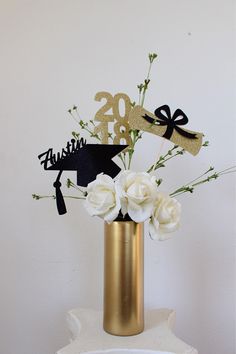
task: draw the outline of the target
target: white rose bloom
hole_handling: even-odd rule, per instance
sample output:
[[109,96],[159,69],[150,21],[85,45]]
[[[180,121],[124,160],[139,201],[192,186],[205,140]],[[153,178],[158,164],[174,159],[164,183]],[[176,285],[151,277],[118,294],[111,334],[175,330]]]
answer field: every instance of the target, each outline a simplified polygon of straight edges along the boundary
[[110,176],[102,174],[99,174],[94,181],[88,184],[87,189],[87,196],[85,202],[85,207],[88,212],[91,216],[98,216],[102,218],[109,223],[113,221],[118,216],[120,208],[120,203],[119,199],[116,194],[114,182]]
[[181,206],[179,202],[176,199],[172,198],[166,194],[159,192],[155,204],[152,216],[149,223],[149,233],[151,238],[154,239],[164,240],[170,238],[170,234],[178,229],[180,224]]
[[120,198],[121,206],[121,211],[124,216],[127,212],[129,214],[130,218],[136,222],[142,222],[149,218],[152,214],[154,203],[157,193],[157,187],[155,182],[156,180],[155,176],[151,177],[148,173],[143,172],[137,173],[126,170],[120,174],[119,178],[115,183],[117,192]]

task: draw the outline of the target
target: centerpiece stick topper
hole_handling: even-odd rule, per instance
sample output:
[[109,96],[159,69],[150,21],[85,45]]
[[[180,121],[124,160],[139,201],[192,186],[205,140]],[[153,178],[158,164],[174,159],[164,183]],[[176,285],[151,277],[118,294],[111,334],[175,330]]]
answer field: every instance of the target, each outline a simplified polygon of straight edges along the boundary
[[123,150],[127,146],[120,145],[86,144],[85,140],[83,138],[76,140],[71,138],[71,142],[67,142],[66,148],[62,149],[61,153],[54,154],[52,148],[48,149],[46,152],[42,153],[38,156],[45,170],[54,170],[59,171],[57,178],[53,185],[56,190],[56,200],[58,212],[61,216],[66,213],[66,208],[63,196],[60,189],[61,185],[60,178],[63,171],[77,171],[77,185],[80,186],[85,187],[96,178],[97,175],[102,172],[114,178],[121,170],[111,159]]
[[[152,238],[165,239],[163,235],[175,231],[179,225],[180,217],[180,204],[173,198],[187,192],[192,193],[197,186],[216,179],[220,176],[228,173],[235,172],[235,166],[226,169],[216,173],[213,167],[209,167],[206,171],[194,179],[166,195],[159,190],[162,180],[149,174],[164,167],[168,161],[187,152],[196,155],[200,150],[202,146],[208,146],[208,142],[203,142],[203,133],[185,129],[188,122],[187,115],[179,108],[172,114],[169,105],[165,104],[160,106],[154,110],[154,114],[144,107],[145,96],[150,82],[150,75],[152,64],[158,55],[149,53],[149,66],[148,73],[143,83],[138,85],[139,95],[138,104],[132,102],[126,93],[118,93],[114,95],[105,91],[98,92],[95,96],[97,102],[105,101],[95,114],[94,118],[86,122],[78,116],[80,129],[88,132],[91,138],[97,139],[98,144],[87,144],[81,133],[72,132],[73,137],[61,151],[55,154],[52,147],[38,156],[45,170],[59,171],[54,183],[55,195],[49,196],[42,196],[33,194],[33,198],[38,199],[52,197],[56,199],[58,213],[61,215],[66,213],[66,208],[62,192],[60,179],[63,171],[77,171],[77,179],[76,184],[67,178],[67,188],[73,187],[80,195],[71,197],[85,200],[85,207],[90,214],[99,216],[109,223],[115,220],[133,220],[138,223],[149,219],[149,233]],[[130,172],[132,158],[135,150],[136,143],[141,139],[144,131],[170,141],[174,144],[165,154],[160,156],[155,163],[144,172]],[[111,159],[116,156],[120,158],[124,171]],[[78,113],[76,105],[68,112],[77,120],[73,113]],[[162,213],[161,209],[170,204],[171,208]],[[120,105],[122,101],[124,106],[124,112],[121,114]]]
[[162,137],[185,149],[187,151],[194,155],[198,153],[202,146],[202,140],[203,134],[185,129],[181,128],[188,123],[188,119],[185,113],[181,109],[177,109],[171,117],[171,110],[168,105],[163,105],[155,110],[154,115],[142,107],[140,106],[135,106],[131,112],[129,116],[129,123],[132,129],[136,129],[148,132]]

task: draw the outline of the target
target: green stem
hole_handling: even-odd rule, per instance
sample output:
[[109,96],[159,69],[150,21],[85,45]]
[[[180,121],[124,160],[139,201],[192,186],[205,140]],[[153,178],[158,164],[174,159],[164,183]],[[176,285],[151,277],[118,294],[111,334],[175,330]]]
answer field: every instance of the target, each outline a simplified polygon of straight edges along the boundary
[[[169,194],[171,197],[175,197],[187,192],[191,192],[192,193],[194,191],[195,187],[218,178],[219,176],[219,174],[218,173],[214,173],[206,178],[199,181],[198,182],[187,185],[185,185],[179,188],[173,192]],[[198,180],[201,176],[199,176],[199,177],[194,180]],[[212,170],[213,169],[209,169],[208,172]],[[207,173],[206,171],[205,175]]]
[[72,114],[71,110],[69,110],[69,113],[75,121],[75,122],[79,124],[79,120]]
[[[93,130],[88,126],[89,124],[89,123],[93,125],[93,127],[95,126],[94,122],[91,120],[88,122],[84,123],[84,122],[81,118],[79,114],[76,106],[74,106],[74,108],[68,110],[69,113],[76,122],[80,127],[81,129],[86,131],[91,135],[89,136],[95,138],[100,141],[101,141],[101,138],[97,135],[99,134],[94,134]],[[72,112],[74,112],[74,110],[77,116],[80,120],[79,120],[74,116]]]
[[[139,92],[139,104],[143,107],[145,99],[146,93],[150,80],[150,75],[153,62],[157,56],[154,52],[153,54],[149,54],[149,65],[147,75],[145,81],[144,79],[144,84],[141,84]],[[130,169],[133,156],[134,152],[134,149],[135,145],[139,139],[139,130],[131,130],[131,141],[132,141],[129,153],[128,169]],[[132,136],[133,134],[133,138]]]
[[37,200],[41,199],[50,198],[56,199],[55,195],[40,195],[32,194],[33,199]]
[[125,153],[120,153],[118,156],[122,162],[125,169],[126,169],[125,155],[126,157]]
[[85,192],[82,190],[74,183],[68,178],[67,181],[66,185],[67,183],[67,188],[73,187],[74,189],[80,192],[84,195]]
[[187,186],[198,180],[200,180],[198,179],[202,177],[211,171],[215,170],[214,169],[214,167],[210,167],[207,171],[191,181],[185,184],[185,186]]
[[[142,98],[141,101],[141,106],[143,107],[145,99],[146,92],[148,88],[148,84],[146,85],[144,85]],[[147,76],[145,81],[148,82],[150,77],[151,67],[152,69],[152,63],[154,62],[150,62],[149,65]]]
[[[157,169],[165,166],[164,164],[168,161],[177,156],[182,155],[183,155],[185,151],[184,149],[178,150],[173,156],[172,153],[175,149],[179,148],[179,146],[178,145],[174,145],[174,147],[167,152],[164,156],[160,156],[159,160],[148,169],[147,172],[149,173]],[[210,167],[208,171],[207,171],[202,175],[198,177],[189,183],[188,184],[192,183],[193,182],[209,172],[215,168]],[[167,156],[171,155],[170,157]],[[205,144],[201,145],[204,146],[204,145]],[[230,167],[233,168],[235,167]]]
[[85,126],[81,129],[83,129],[89,133],[91,135],[89,136],[95,138],[100,141],[101,141],[101,139],[98,135],[93,133],[93,131],[92,131],[88,128]]
[[221,176],[226,174],[235,173],[236,171],[236,170],[231,171],[225,172],[218,174]]
[[[182,155],[183,154],[183,150],[179,150],[175,155],[171,155],[173,154],[172,153],[175,149],[180,148],[176,145],[174,145],[174,147],[169,150],[168,151],[164,156],[160,156],[160,157],[157,162],[150,167],[147,171],[149,173],[159,168],[163,167],[164,163],[172,158],[173,158],[178,155]],[[171,157],[167,158],[169,155]]]
[[[48,198],[56,199],[56,196],[54,195],[45,195],[45,196],[33,194],[32,196],[34,200],[35,198],[36,200]],[[64,198],[80,199],[86,200],[85,199],[87,198],[83,197],[79,197],[67,195],[63,195]]]
[[83,197],[79,197],[68,195],[63,195],[64,198],[78,199],[84,200],[87,198]]
[[211,181],[213,179],[215,179],[219,177],[220,176],[216,173],[214,173],[214,174],[202,180],[200,180],[200,181],[193,184],[192,183],[192,187],[195,187],[204,183]]
[[[221,174],[227,171],[229,171],[233,169],[236,168],[236,166],[232,166],[219,172],[219,174]],[[230,173],[231,172],[229,172],[229,173]]]
[[189,190],[185,190],[176,194],[173,193],[169,194],[171,197],[176,197],[187,192],[191,192]]

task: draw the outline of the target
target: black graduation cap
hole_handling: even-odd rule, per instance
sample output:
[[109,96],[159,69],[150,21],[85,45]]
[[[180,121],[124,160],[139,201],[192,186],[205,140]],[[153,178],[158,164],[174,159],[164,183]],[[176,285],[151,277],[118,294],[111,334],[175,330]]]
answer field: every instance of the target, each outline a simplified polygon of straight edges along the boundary
[[[113,178],[119,173],[121,169],[111,159],[127,147],[127,145],[117,145],[95,144],[88,144],[82,139],[76,141],[72,138],[67,144],[66,148],[63,148],[61,153],[54,154],[52,147],[37,157],[41,159],[44,155],[45,159],[40,162],[44,165],[44,170],[55,170],[59,171],[57,178],[53,185],[56,190],[56,200],[58,212],[61,215],[66,213],[66,207],[62,193],[60,189],[61,185],[60,179],[62,172],[67,170],[72,171],[77,171],[77,185],[85,187],[96,178],[98,174],[103,172]],[[47,166],[49,162],[51,166]]]

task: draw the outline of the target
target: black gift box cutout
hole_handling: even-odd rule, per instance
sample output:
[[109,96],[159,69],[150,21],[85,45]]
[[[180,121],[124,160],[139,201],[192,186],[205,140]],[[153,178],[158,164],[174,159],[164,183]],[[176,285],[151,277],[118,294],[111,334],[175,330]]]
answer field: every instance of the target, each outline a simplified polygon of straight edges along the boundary
[[77,171],[77,186],[87,187],[88,184],[94,180],[98,174],[103,173],[108,175],[113,178],[121,171],[120,167],[113,162],[112,159],[114,157],[127,147],[127,145],[117,145],[95,144],[86,144],[86,140],[82,139],[75,141],[75,139],[71,139],[71,142],[68,142],[66,148],[62,149],[61,153],[54,154],[52,147],[38,156],[45,170],[55,170],[59,171],[56,181],[54,183],[56,194],[56,200],[58,212],[61,216],[66,213],[66,208],[63,196],[60,187],[61,187],[60,178],[63,171]]

